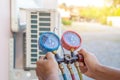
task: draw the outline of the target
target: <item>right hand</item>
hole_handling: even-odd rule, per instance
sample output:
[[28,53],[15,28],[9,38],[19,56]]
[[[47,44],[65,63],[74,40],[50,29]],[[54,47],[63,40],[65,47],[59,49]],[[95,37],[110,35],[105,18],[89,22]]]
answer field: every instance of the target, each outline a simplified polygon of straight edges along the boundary
[[78,55],[79,54],[83,55],[84,59],[84,62],[79,62],[80,66],[80,68],[81,72],[89,77],[96,79],[96,75],[97,77],[96,72],[98,68],[99,68],[100,64],[95,56],[91,53],[86,51],[87,50],[81,49],[82,50],[78,51]]

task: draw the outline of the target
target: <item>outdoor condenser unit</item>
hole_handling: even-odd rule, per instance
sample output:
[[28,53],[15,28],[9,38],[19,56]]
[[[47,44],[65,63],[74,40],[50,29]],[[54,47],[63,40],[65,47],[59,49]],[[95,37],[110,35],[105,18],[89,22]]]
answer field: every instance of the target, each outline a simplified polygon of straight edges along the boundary
[[[12,34],[10,38],[9,47],[10,51],[9,56],[9,80],[38,80],[35,70],[36,66],[36,62],[39,58],[40,56],[44,56],[44,55],[38,47],[38,39],[41,33],[43,32],[50,31],[55,33],[59,36],[61,36],[61,20],[59,12],[57,10],[57,0],[50,1],[46,0],[21,0],[23,1],[15,0],[11,0],[11,28]],[[59,54],[61,50],[59,48],[58,52]],[[29,3],[31,4],[28,4]]]
[[39,37],[43,31],[44,32],[49,31],[54,32],[58,35],[60,35],[60,18],[58,12],[55,10],[51,10],[35,9],[27,9],[25,10],[27,15],[26,22],[26,29],[24,33],[23,34],[23,50],[24,54],[25,58],[24,56],[25,61],[24,65],[25,69],[31,69],[35,68],[36,64],[36,62],[39,58],[40,56],[44,56],[43,52],[40,49],[39,51],[38,41]]
[[[35,8],[29,9],[21,8],[19,11],[19,16],[17,16],[17,20],[15,20],[19,22],[13,22],[12,25],[13,36],[10,40],[10,63],[9,61],[10,67],[10,80],[38,80],[36,76],[34,68],[35,69],[36,67],[36,62],[39,58],[40,56],[44,56],[43,52],[40,50],[39,49],[38,43],[38,39],[42,32],[50,31],[56,33],[59,37],[61,34],[61,24],[59,12],[55,9],[43,9]],[[59,48],[58,52],[59,54],[61,50]],[[13,17],[14,19],[14,15],[12,15]]]

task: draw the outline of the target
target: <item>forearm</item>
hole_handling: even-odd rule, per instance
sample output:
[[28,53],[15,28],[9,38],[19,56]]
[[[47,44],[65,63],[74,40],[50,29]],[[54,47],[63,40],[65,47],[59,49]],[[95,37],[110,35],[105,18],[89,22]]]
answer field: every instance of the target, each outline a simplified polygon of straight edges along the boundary
[[[57,74],[50,74],[49,76],[45,76],[44,79],[42,79],[43,80],[60,80],[59,77],[59,75]],[[41,79],[39,78],[39,80],[41,80]]]
[[120,78],[120,70],[115,69],[111,68],[101,65],[100,65],[96,71],[95,74],[96,72],[96,80],[119,80]]

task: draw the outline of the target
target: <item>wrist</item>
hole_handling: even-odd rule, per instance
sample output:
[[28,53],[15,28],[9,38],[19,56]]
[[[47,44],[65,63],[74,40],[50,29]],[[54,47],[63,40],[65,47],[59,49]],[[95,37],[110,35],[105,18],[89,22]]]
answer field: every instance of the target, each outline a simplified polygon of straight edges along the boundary
[[59,75],[56,73],[52,74],[49,75],[44,77],[44,80],[59,80]]
[[103,68],[104,66],[100,64],[98,64],[94,72],[95,76],[95,79],[97,80],[101,80],[101,78],[100,77],[102,73],[103,75],[104,70],[103,72],[104,69]]
[[101,72],[103,65],[99,64],[96,66],[95,72],[97,75],[100,71]]
[[92,69],[93,74],[92,75],[93,77],[92,78],[96,79],[94,80],[99,80],[99,75],[102,71],[101,72],[102,68],[103,65],[99,64],[94,65],[97,67],[94,67],[93,71]]

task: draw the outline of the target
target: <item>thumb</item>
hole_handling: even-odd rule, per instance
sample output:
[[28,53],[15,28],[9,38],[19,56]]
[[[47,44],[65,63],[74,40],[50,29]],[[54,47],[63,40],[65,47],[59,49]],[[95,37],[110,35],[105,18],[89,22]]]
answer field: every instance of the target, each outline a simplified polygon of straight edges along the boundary
[[50,52],[49,51],[46,55],[46,58],[49,60],[54,60],[55,58],[54,59],[54,54]]
[[81,54],[85,59],[87,57],[88,53],[85,49],[80,49],[82,50],[78,51],[78,54]]

